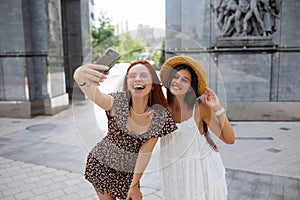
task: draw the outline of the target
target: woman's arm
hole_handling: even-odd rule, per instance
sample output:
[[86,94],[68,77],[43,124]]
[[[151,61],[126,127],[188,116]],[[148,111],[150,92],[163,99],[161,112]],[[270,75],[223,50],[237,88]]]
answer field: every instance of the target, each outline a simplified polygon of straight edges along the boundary
[[225,112],[220,113],[217,115],[215,114],[216,112],[221,110],[223,108],[222,107],[219,100],[217,96],[211,89],[207,88],[205,95],[204,101],[200,105],[201,118],[207,123],[209,127],[224,143],[229,144],[233,144],[235,141],[235,135],[232,127],[225,113]]
[[86,64],[79,67],[75,70],[74,75],[73,77],[76,82],[84,94],[95,103],[105,110],[107,110],[111,109],[113,100],[111,95],[108,95],[104,93],[102,93],[98,87],[102,81],[103,82],[106,78],[106,75],[98,71],[103,70],[108,70],[108,67],[101,65],[90,64]]
[[156,138],[150,138],[142,145],[140,150],[139,153],[136,164],[133,177],[128,193],[126,200],[130,200],[130,199],[134,200],[138,200],[142,199],[142,194],[140,191],[139,187],[139,183],[144,171],[148,164],[150,160],[152,153],[154,147],[157,142],[158,139]]

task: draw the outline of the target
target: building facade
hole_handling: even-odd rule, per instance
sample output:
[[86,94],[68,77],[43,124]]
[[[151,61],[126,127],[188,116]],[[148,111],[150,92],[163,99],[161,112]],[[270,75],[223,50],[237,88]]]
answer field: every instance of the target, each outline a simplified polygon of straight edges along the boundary
[[13,117],[28,118],[38,115],[51,115],[59,112],[65,109],[69,106],[69,101],[74,82],[72,76],[74,69],[79,66],[90,48],[90,27],[92,16],[93,1],[87,0],[2,0],[0,3],[0,104],[0,117]]
[[[167,57],[182,54],[189,55],[199,60],[207,71],[209,86],[217,92],[226,108],[230,120],[278,120],[283,121],[300,120],[300,81],[299,77],[300,73],[300,29],[298,25],[300,4],[297,0],[174,0],[166,0],[166,29],[165,48]],[[36,115],[52,115],[68,107],[72,98],[85,98],[82,93],[73,91],[74,86],[73,73],[91,50],[91,23],[93,19],[93,0],[1,0],[0,6],[0,117],[32,117]]]
[[300,17],[300,5],[298,0],[207,0],[200,1],[194,0],[166,0],[166,25],[167,31],[166,44],[167,56],[182,54],[190,55],[203,64],[208,74],[209,86],[219,93],[226,106],[229,118],[233,120],[277,120],[281,121],[292,120],[300,121],[300,78],[300,69],[299,65],[300,59],[300,28],[298,24]]

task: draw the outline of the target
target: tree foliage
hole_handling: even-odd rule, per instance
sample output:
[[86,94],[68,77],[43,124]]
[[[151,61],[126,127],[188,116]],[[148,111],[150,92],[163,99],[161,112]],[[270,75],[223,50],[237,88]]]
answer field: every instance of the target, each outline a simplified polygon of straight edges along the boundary
[[153,57],[154,65],[153,65],[156,70],[160,70],[161,67],[165,61],[165,40],[164,42],[163,40],[161,49],[156,50],[153,54]]
[[98,20],[98,26],[93,25],[92,30],[92,38],[93,56],[99,57],[108,47],[112,47],[118,51],[122,55],[119,62],[131,62],[137,59],[137,53],[145,51],[146,45],[145,41],[139,37],[135,37],[131,36],[130,32],[126,32],[122,34],[118,35],[115,34],[115,26],[111,24],[111,19],[104,14],[102,12]]
[[103,52],[109,47],[116,46],[119,44],[119,40],[118,36],[115,35],[115,29],[114,25],[111,24],[111,19],[107,17],[102,13],[101,13],[100,17],[99,17],[97,26],[93,25],[92,30],[92,46],[94,51],[97,52]]
[[121,34],[119,37],[120,42],[119,46],[115,47],[121,54],[122,56],[120,60],[120,62],[129,62],[129,63],[137,59],[137,55],[142,52],[145,51],[146,45],[145,41],[142,38],[138,37],[133,38],[130,34],[130,32],[128,32]]

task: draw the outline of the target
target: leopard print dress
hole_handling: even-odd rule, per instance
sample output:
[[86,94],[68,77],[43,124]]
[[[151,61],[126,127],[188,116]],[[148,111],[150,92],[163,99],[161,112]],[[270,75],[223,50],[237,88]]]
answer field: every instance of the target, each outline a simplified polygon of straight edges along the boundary
[[164,108],[152,108],[154,111],[149,129],[145,133],[138,135],[131,134],[126,127],[127,122],[129,115],[129,102],[126,94],[121,92],[112,94],[114,101],[115,116],[108,116],[108,133],[91,151],[88,156],[86,165],[85,178],[90,182],[91,182],[97,191],[102,191],[121,199],[126,199],[127,193],[129,189],[133,175],[135,165],[140,148],[148,139],[161,137],[170,133],[177,129],[176,125],[171,116],[170,112]]

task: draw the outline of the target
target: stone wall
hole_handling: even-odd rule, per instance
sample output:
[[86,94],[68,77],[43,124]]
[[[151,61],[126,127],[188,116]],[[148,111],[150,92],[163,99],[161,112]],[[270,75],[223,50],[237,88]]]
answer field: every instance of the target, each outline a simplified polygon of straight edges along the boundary
[[[228,12],[224,22],[231,17],[240,22],[228,21],[228,33],[217,24],[218,15],[221,11],[216,9],[221,0],[210,1],[182,0],[178,1],[166,0],[166,23],[167,29],[166,48],[169,57],[175,54],[183,54],[192,56],[205,64],[209,79],[209,86],[219,93],[225,92],[221,99],[226,103],[228,117],[233,120],[300,120],[300,114],[296,112],[300,107],[300,69],[298,64],[300,57],[300,29],[298,25],[300,4],[297,0],[288,1],[271,0],[266,5],[259,1],[250,0],[248,9],[253,8],[256,4],[264,23],[270,19],[274,20],[274,26],[272,30],[268,28],[269,24],[261,25],[253,13],[246,27],[244,22],[248,11],[238,17],[234,11]],[[233,1],[239,6],[243,2],[247,4],[246,0]],[[210,57],[209,62],[203,61],[203,57]],[[241,30],[235,29],[238,23]],[[275,4],[279,9],[275,12]]]
[[0,12],[0,39],[1,43],[0,48],[0,66],[1,76],[0,87],[0,117],[29,117],[42,114],[50,115],[58,112],[68,107],[68,96],[65,90],[65,77],[62,59],[62,42],[61,25],[60,0],[13,0],[9,1],[1,1]]

